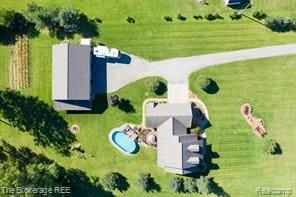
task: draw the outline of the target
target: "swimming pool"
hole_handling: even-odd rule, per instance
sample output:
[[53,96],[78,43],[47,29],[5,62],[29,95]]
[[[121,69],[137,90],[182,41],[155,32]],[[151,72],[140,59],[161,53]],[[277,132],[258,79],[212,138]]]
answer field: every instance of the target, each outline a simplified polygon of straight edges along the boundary
[[128,154],[130,154],[134,153],[137,148],[137,146],[136,142],[123,133],[119,131],[115,131],[111,132],[109,137],[111,142],[116,147],[122,152]]

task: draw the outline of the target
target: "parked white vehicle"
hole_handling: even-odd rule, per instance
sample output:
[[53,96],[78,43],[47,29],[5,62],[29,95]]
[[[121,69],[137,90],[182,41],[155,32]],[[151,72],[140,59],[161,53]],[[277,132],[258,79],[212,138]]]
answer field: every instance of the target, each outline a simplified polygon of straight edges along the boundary
[[96,57],[106,58],[110,57],[111,58],[120,58],[120,54],[121,55],[119,50],[114,48],[110,48],[110,50],[108,47],[99,45],[95,47],[94,48],[93,52]]

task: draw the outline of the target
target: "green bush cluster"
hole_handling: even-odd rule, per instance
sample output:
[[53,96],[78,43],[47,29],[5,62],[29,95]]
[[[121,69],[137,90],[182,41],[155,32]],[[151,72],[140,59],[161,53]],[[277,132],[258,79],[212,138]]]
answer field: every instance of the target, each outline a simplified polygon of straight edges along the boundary
[[155,78],[151,78],[147,80],[146,81],[146,88],[149,89],[147,90],[155,93],[160,89],[160,85],[161,85],[159,80]]
[[128,16],[126,19],[127,22],[131,24],[137,23],[136,22],[136,20],[132,17]]
[[169,187],[172,192],[179,193],[187,192],[188,193],[199,193],[205,195],[212,193],[213,189],[213,185],[211,179],[212,178],[202,176],[198,179],[189,177],[184,179],[181,177],[173,177],[173,178],[169,180]]
[[259,10],[254,11],[252,15],[253,17],[259,20],[265,19],[267,16],[267,15],[263,10],[259,9]]
[[265,25],[273,31],[278,32],[283,32],[296,31],[296,19],[285,18],[283,17],[278,16],[276,17],[268,17],[265,21]]
[[223,19],[223,18],[220,14],[216,13],[209,13],[205,15],[204,18],[210,21],[212,21],[218,19]]
[[168,16],[165,16],[163,17],[165,21],[170,22],[174,21],[173,20],[172,17]]
[[236,11],[233,12],[229,15],[232,20],[238,20],[242,18],[242,14]]
[[266,154],[270,155],[281,154],[281,149],[279,144],[273,139],[269,139],[264,142],[264,145],[263,149]]

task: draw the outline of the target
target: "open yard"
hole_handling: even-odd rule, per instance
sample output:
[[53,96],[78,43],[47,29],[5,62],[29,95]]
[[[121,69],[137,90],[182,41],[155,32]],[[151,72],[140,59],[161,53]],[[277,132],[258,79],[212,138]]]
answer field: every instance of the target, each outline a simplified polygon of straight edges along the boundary
[[[213,167],[209,175],[233,197],[246,197],[255,196],[255,187],[278,187],[291,188],[296,192],[296,177],[295,173],[296,147],[294,142],[296,138],[296,107],[295,103],[296,97],[295,86],[296,70],[295,66],[296,56],[274,58],[249,61],[216,66],[199,71],[190,77],[190,89],[204,101],[208,108],[212,126],[207,130],[208,142],[218,157],[212,159]],[[194,0],[131,0],[120,1],[114,0],[97,0],[79,1],[45,0],[36,3],[43,6],[54,5],[64,6],[72,5],[91,17],[98,17],[103,20],[99,27],[101,35],[94,40],[150,60],[156,60],[174,57],[186,56],[270,45],[292,43],[296,42],[296,33],[274,33],[262,25],[244,17],[237,21],[232,21],[229,17],[230,10],[224,7],[222,0],[209,0],[210,6],[201,6]],[[94,156],[85,160],[72,157],[64,157],[49,148],[43,148],[33,145],[32,137],[0,122],[0,137],[17,146],[28,146],[34,151],[44,154],[67,168],[78,168],[84,171],[89,175],[102,177],[107,171],[118,171],[127,177],[130,187],[126,193],[114,193],[120,196],[145,196],[134,186],[138,172],[150,172],[161,188],[161,193],[152,193],[148,196],[175,196],[169,191],[167,182],[173,175],[165,173],[156,163],[156,153],[154,149],[141,148],[139,153],[132,157],[125,157],[108,142],[108,134],[111,129],[119,126],[126,122],[140,124],[142,115],[142,103],[144,99],[155,95],[146,95],[145,80],[140,80],[123,88],[116,93],[120,96],[130,100],[136,112],[128,114],[117,109],[109,107],[105,109],[105,103],[98,101],[97,105],[105,112],[98,114],[68,114],[61,112],[62,116],[68,121],[69,125],[79,124],[81,130],[77,137],[86,153]],[[30,87],[21,92],[32,95],[52,105],[51,96],[51,46],[61,41],[42,33],[37,37],[30,39]],[[275,139],[280,145],[283,151],[283,155],[266,157],[262,152],[263,140],[256,137],[240,114],[240,105],[246,102],[250,102],[254,108],[254,114],[263,119],[269,137]],[[245,15],[250,15],[257,8],[261,8],[271,15],[296,16],[296,3],[292,0],[254,0],[254,8],[246,11]],[[0,89],[8,87],[9,46],[0,45]],[[219,89],[217,94],[209,95],[199,89],[198,77],[211,77],[217,82]],[[24,11],[27,0],[1,0],[2,7]],[[225,20],[208,21],[204,19],[197,21],[191,17],[195,15],[203,15],[210,12],[217,12],[223,16]],[[136,19],[136,24],[129,24],[124,20],[129,15]],[[187,17],[186,21],[180,21],[176,19],[178,12]],[[173,16],[173,22],[165,22],[162,17],[166,15]],[[75,35],[74,40],[78,43],[79,37]]]
[[[206,104],[209,110],[212,127],[207,129],[208,141],[217,157],[212,159],[213,168],[210,172],[209,176],[213,177],[226,192],[232,196],[248,197],[255,194],[255,187],[278,187],[291,188],[295,191],[295,185],[296,181],[294,164],[296,147],[294,143],[296,129],[295,124],[296,116],[294,82],[296,74],[295,66],[296,56],[291,56],[263,59],[216,66],[194,73],[190,79],[191,88]],[[154,149],[141,148],[139,153],[132,157],[128,157],[123,155],[108,142],[108,134],[111,129],[127,122],[139,124],[141,120],[141,105],[143,100],[148,97],[154,97],[155,95],[145,95],[146,90],[144,80],[140,80],[118,91],[119,96],[129,99],[137,112],[128,114],[117,109],[109,107],[103,114],[62,114],[69,124],[79,124],[81,128],[78,139],[86,153],[94,156],[85,160],[74,157],[63,157],[51,149],[45,149],[33,145],[31,136],[9,127],[4,124],[0,124],[0,136],[16,146],[25,145],[37,152],[42,152],[62,165],[68,168],[78,168],[84,171],[89,175],[102,177],[108,171],[118,171],[128,178],[131,188],[123,195],[130,196],[137,196],[141,194],[135,186],[136,177],[139,172],[150,172],[162,189],[160,193],[153,193],[148,196],[174,196],[169,191],[167,181],[173,175],[165,173],[156,163],[156,153]],[[268,137],[275,139],[281,146],[283,154],[279,156],[265,156],[262,152],[263,140],[256,137],[241,116],[239,108],[244,102],[250,102],[254,107],[254,114],[258,117],[262,118],[268,132]],[[214,79],[219,87],[218,93],[210,95],[199,90],[198,78],[207,76]],[[104,103],[97,102],[104,108]],[[50,93],[43,90],[43,94]],[[36,93],[40,88],[35,88]]]
[[[67,6],[71,5],[85,13],[90,17],[99,17],[103,22],[99,24],[100,34],[99,38],[94,38],[99,42],[118,48],[123,51],[151,60],[167,59],[173,57],[187,56],[246,48],[250,48],[270,45],[291,43],[296,41],[295,33],[274,33],[264,26],[245,17],[237,21],[233,21],[228,17],[232,11],[224,6],[224,0],[209,0],[209,6],[202,6],[195,0],[152,0],[148,1],[136,0],[117,1],[113,0],[105,1],[72,1],[50,0],[37,2],[39,5],[46,6],[50,5]],[[251,16],[254,10],[263,9],[268,14],[274,16],[295,16],[296,3],[291,0],[280,0],[276,1],[268,0],[254,0],[254,4],[253,8],[245,12],[246,16]],[[24,10],[28,1],[5,0],[0,4],[5,7],[20,10]],[[207,21],[206,19],[198,20],[192,19],[193,15],[199,15],[203,16],[209,13],[218,13],[225,19],[221,20]],[[128,24],[125,20],[127,16],[135,17],[136,24]],[[174,22],[165,22],[163,16],[171,16]],[[185,21],[181,21],[176,18],[179,13],[187,18]]]
[[[255,196],[256,187],[292,188],[295,192],[296,179],[294,162],[296,158],[296,147],[294,141],[296,138],[296,127],[295,123],[296,119],[295,88],[294,82],[296,77],[295,56],[287,56],[275,58],[248,61],[216,66],[199,71],[191,75],[190,82],[190,87],[206,104],[208,108],[210,116],[211,127],[207,129],[208,143],[212,145],[212,151],[218,153],[219,157],[212,160],[212,164],[217,164],[216,168],[209,173],[224,187],[224,189],[233,196]],[[256,136],[240,114],[240,106],[247,102],[251,103],[253,107],[255,116],[262,118],[268,133],[267,138],[275,139],[280,145],[284,153],[279,156],[264,156],[262,146],[264,140]],[[216,81],[219,87],[219,91],[215,94],[208,94],[200,90],[198,79],[204,77],[209,77]]]

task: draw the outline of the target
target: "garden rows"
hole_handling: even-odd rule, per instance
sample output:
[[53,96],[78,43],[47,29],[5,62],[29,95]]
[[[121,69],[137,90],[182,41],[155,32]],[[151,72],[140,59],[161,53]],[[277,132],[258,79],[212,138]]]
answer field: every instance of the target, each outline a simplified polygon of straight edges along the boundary
[[24,36],[19,36],[16,38],[16,42],[15,44],[11,46],[10,58],[9,71],[9,87],[13,89],[22,89],[26,88],[30,86],[30,81],[29,60],[29,41],[28,37]]

